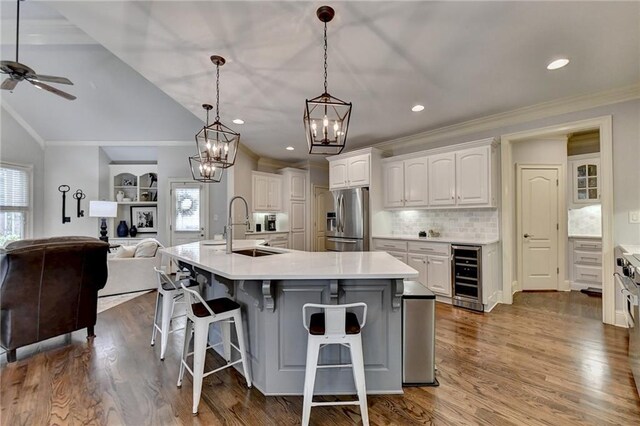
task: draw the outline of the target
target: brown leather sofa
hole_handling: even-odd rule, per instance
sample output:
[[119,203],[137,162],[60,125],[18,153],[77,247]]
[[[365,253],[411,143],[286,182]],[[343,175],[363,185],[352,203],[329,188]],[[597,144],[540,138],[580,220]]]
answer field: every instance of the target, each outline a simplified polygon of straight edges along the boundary
[[95,238],[85,237],[57,237],[45,239],[22,240],[8,244],[4,249],[0,249],[0,346],[7,350],[7,362],[15,361],[17,348],[87,327],[88,336],[93,336],[97,317],[97,299],[98,291],[105,286],[107,279],[107,254],[109,245]]

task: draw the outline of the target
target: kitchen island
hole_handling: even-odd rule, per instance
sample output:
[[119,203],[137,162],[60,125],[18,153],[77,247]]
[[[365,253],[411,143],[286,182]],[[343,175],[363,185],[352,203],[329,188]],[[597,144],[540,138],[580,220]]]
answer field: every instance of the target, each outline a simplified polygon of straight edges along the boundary
[[[404,280],[418,277],[415,270],[384,252],[307,252],[260,247],[261,256],[250,257],[257,241],[243,241],[238,246],[234,240],[235,253],[227,254],[224,246],[211,246],[201,242],[162,249],[163,254],[173,258],[192,270],[198,280],[205,283],[206,298],[227,296],[241,304],[248,337],[248,348],[254,386],[266,395],[302,395],[305,370],[307,334],[302,322],[302,306],[306,303],[341,304],[359,302],[368,303],[367,321],[362,333],[367,389],[368,393],[402,393],[401,336],[401,301]],[[319,369],[316,381],[316,394],[355,394],[351,369]],[[321,351],[320,363],[350,363],[347,348],[327,347]],[[216,344],[220,335],[212,330],[209,341]]]

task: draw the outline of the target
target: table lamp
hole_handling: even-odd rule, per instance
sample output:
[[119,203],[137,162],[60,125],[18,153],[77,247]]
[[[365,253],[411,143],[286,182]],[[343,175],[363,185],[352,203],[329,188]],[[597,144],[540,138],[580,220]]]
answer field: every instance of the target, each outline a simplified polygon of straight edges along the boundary
[[112,218],[117,217],[117,209],[118,203],[110,201],[90,201],[89,210],[89,217],[97,217],[101,218],[100,235],[99,239],[108,243],[106,218]]

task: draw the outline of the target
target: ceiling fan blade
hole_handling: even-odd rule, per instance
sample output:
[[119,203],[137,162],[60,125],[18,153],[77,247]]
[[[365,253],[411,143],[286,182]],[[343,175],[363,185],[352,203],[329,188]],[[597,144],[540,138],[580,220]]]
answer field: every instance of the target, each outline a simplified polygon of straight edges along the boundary
[[75,100],[76,96],[70,94],[53,87],[41,82],[33,81],[29,78],[27,78],[27,82],[28,81],[36,87],[43,90],[48,91],[69,100]]
[[39,82],[45,82],[56,83],[60,84],[73,85],[73,83],[68,79],[64,77],[51,76],[47,75],[33,74],[25,76],[32,80]]
[[1,90],[13,90],[16,86],[20,80],[14,79],[9,77],[4,80],[0,86]]

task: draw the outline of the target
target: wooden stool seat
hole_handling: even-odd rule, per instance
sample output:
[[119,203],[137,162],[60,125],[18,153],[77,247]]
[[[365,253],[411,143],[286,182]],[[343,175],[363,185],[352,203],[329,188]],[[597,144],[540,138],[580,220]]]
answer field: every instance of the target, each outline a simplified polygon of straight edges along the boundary
[[[325,335],[325,318],[324,311],[320,313],[315,313],[310,316],[309,327],[309,333],[312,335]],[[355,313],[351,312],[346,312],[345,319],[345,333],[351,335],[360,333],[361,328],[357,317]]]

